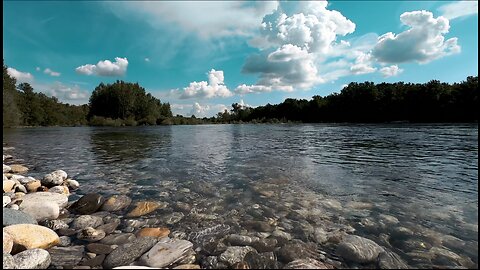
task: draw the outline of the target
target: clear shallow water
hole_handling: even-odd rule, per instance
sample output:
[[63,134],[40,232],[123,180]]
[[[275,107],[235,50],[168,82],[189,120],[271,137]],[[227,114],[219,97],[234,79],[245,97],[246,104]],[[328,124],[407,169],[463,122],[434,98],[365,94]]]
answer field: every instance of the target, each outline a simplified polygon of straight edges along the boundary
[[[355,227],[356,233],[380,242],[383,235],[389,235],[391,247],[412,265],[424,266],[410,254],[415,251],[381,222],[381,214],[394,215],[400,222],[394,225],[408,228],[415,232],[416,238],[426,242],[425,253],[432,246],[445,247],[478,263],[478,124],[442,125],[414,124],[364,125],[306,124],[302,125],[223,125],[98,128],[93,127],[4,129],[3,142],[16,148],[11,154],[22,159],[31,170],[29,175],[40,177],[56,169],[63,169],[81,184],[81,193],[100,192],[105,195],[123,193],[136,199],[166,200],[164,191],[170,192],[168,198],[173,204],[176,198],[194,204],[191,200],[215,199],[223,206],[214,208],[217,215],[227,214],[230,210],[256,204],[267,205],[271,211],[283,212],[285,206],[297,210],[303,206],[308,213],[323,208],[331,220]],[[461,240],[461,245],[446,244],[442,237],[450,235]],[[272,189],[276,195],[260,196],[254,193],[259,190]],[[181,187],[193,190],[189,197],[177,196]],[[317,204],[305,206],[303,199]],[[354,206],[359,202],[366,203],[370,206]],[[374,225],[364,225],[373,220]],[[315,221],[308,221],[315,228]]]

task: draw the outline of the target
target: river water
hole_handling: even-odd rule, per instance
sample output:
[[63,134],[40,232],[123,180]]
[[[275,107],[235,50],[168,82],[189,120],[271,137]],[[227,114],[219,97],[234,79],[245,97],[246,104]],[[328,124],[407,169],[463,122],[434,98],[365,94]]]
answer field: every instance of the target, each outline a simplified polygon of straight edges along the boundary
[[[320,226],[321,220],[310,218],[294,221],[276,214],[291,209],[304,217],[322,211],[325,219],[353,227],[355,232],[395,251],[412,266],[427,267],[434,265],[449,265],[450,261],[423,258],[420,253],[432,253],[431,248],[438,247],[451,251],[478,264],[478,124],[304,124],[246,125],[209,125],[105,128],[93,127],[64,127],[3,129],[3,143],[16,148],[12,154],[31,169],[29,175],[38,177],[57,169],[62,169],[81,184],[80,194],[99,192],[106,196],[110,194],[127,194],[135,200],[167,200],[173,205],[177,199],[198,206],[208,200],[215,200],[216,207],[206,209],[206,213],[227,217],[233,209],[245,214],[239,219],[260,218],[249,212],[248,208],[268,210],[281,227],[289,222],[299,222],[308,231]],[[409,229],[413,234],[398,234],[400,227]],[[312,238],[308,232],[297,236],[308,240]],[[183,222],[172,224],[173,229]]]

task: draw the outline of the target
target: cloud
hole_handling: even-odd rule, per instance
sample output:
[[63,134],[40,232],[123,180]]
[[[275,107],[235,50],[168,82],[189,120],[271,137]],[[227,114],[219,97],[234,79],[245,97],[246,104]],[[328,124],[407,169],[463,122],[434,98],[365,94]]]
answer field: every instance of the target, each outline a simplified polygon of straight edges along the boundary
[[385,67],[384,67],[379,70],[383,77],[386,77],[384,78],[395,76],[403,72],[403,69],[401,69],[396,65],[391,65],[393,66]]
[[441,12],[441,16],[442,16],[450,20],[455,19],[461,17],[477,14],[478,14],[478,1],[455,1],[457,2],[447,4],[440,7],[437,9]]
[[36,71],[40,71],[42,69],[40,67],[36,67]]
[[95,65],[89,64],[83,65],[76,68],[76,72],[80,74],[86,75],[109,76],[122,76],[126,73],[128,65],[128,60],[125,58],[116,57],[114,63],[108,60],[100,61]]
[[181,114],[179,115],[189,116],[194,115],[201,118],[206,117],[210,117],[215,115],[219,112],[230,109],[226,105],[222,104],[201,104],[197,102],[192,103],[194,104],[170,104],[172,111],[173,115]]
[[109,7],[119,18],[131,20],[132,16],[138,19],[146,21],[156,28],[162,28],[169,27],[164,24],[168,23],[185,31],[196,35],[203,39],[214,38],[229,36],[251,36],[261,22],[264,15],[276,9],[278,5],[278,1],[223,1],[155,1],[123,2],[106,3]]
[[145,57],[144,60],[146,62],[150,62],[150,59],[147,57]]
[[65,84],[58,81],[56,81],[52,84],[46,85],[37,85],[33,87],[40,90],[49,96],[54,96],[61,101],[66,103],[79,105],[80,104],[84,104],[88,103],[89,95],[90,97],[90,92],[86,90],[82,89],[77,85],[69,86]]
[[61,73],[57,72],[54,71],[49,68],[46,68],[44,71],[44,73],[49,75],[52,76],[57,77],[61,75]]
[[371,55],[372,54],[366,53],[362,53],[356,58],[355,63],[350,69],[352,73],[353,74],[357,75],[361,74],[365,74],[375,72],[376,70],[377,69],[372,66]]
[[33,82],[34,78],[32,74],[27,72],[22,72],[14,68],[8,67],[7,69],[7,73],[11,76],[15,78],[17,81],[17,83],[29,83]]
[[208,77],[208,81],[203,81],[197,82],[195,81],[190,83],[188,87],[183,88],[183,91],[176,90],[172,90],[171,94],[175,95],[179,95],[179,99],[200,98],[206,98],[221,97],[223,98],[232,96],[233,94],[226,86],[224,83],[224,74],[222,70],[217,71],[213,69],[207,73]]
[[427,63],[431,61],[442,57],[460,52],[460,47],[457,43],[456,37],[445,40],[444,36],[449,30],[449,20],[443,17],[434,18],[432,13],[428,11],[423,10],[421,11],[405,12],[399,17],[402,23],[411,28],[397,35],[390,32],[379,37],[378,42],[372,51],[373,55],[379,62],[388,63],[401,63],[415,61],[419,63]]
[[195,102],[191,111],[190,114],[191,115],[201,116],[206,114],[210,109],[210,106],[208,105],[201,106],[198,102]]

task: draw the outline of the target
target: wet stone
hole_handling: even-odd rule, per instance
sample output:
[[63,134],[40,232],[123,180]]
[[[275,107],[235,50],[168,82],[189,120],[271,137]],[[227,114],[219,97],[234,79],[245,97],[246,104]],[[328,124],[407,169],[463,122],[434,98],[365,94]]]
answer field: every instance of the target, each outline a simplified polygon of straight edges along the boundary
[[259,253],[273,251],[278,242],[275,238],[267,238],[265,239],[260,239],[253,242],[251,246],[256,249]]
[[132,199],[125,195],[113,195],[107,199],[101,207],[102,212],[103,211],[111,211],[109,212],[118,211],[128,207],[131,203]]
[[103,263],[103,268],[112,268],[118,266],[127,265],[131,263],[141,256],[146,252],[152,248],[157,242],[157,238],[147,237],[141,237],[130,242],[122,245],[117,248],[107,255]]
[[91,227],[88,227],[82,230],[77,234],[77,238],[81,240],[83,240],[91,242],[95,242],[100,240],[104,238],[105,236],[105,232],[102,230],[97,230]]
[[249,252],[245,255],[244,260],[250,269],[279,269],[279,264],[274,258],[274,256],[270,256],[262,254],[258,254],[257,252]]
[[101,207],[105,200],[104,197],[99,194],[94,193],[90,193],[82,197],[77,201],[73,204],[71,205],[70,209],[72,209],[78,213],[85,215],[87,215],[95,213]]
[[331,265],[309,258],[305,258],[307,259],[299,259],[291,262],[284,266],[283,269],[333,269],[335,268]]
[[320,256],[316,250],[316,245],[312,243],[295,242],[291,241],[294,243],[289,243],[280,248],[277,253],[278,259],[283,262],[286,263],[299,259],[312,258],[317,258]]
[[105,234],[109,234],[113,233],[120,223],[120,221],[115,221],[117,222],[112,222],[98,226],[96,229],[99,230],[101,230],[105,232]]
[[56,220],[44,220],[39,222],[39,225],[41,225],[51,229],[55,231],[61,229],[65,229],[69,228],[69,225],[62,220],[58,219]]
[[409,268],[405,261],[403,261],[400,257],[400,256],[393,252],[389,251],[384,251],[379,254],[377,262],[378,268],[383,269],[407,269]]
[[68,229],[70,228],[64,229],[62,228],[57,231],[58,235],[63,236],[71,236],[76,234],[77,232],[77,230],[73,229]]
[[162,238],[148,252],[141,256],[139,262],[143,265],[160,268],[168,266],[182,260],[191,254],[189,252],[193,245],[191,242],[185,240]]
[[107,254],[111,253],[112,250],[113,252],[113,248],[109,245],[98,243],[91,243],[86,246],[86,248],[87,250],[93,253],[98,254]]
[[80,215],[82,216],[78,216],[73,222],[72,221],[71,228],[77,230],[84,229],[88,227],[96,228],[97,227],[103,224],[103,220],[101,217],[90,215]]
[[274,230],[274,226],[270,225],[268,222],[260,221],[247,221],[243,224],[245,228],[256,231],[263,232],[271,232]]
[[231,266],[232,265],[238,262],[240,262],[244,260],[245,255],[249,252],[253,252],[256,250],[249,246],[240,247],[238,246],[230,246],[232,247],[228,247],[226,251],[222,253],[219,257],[219,261],[223,262]]
[[237,246],[247,246],[252,244],[254,240],[258,240],[258,238],[256,239],[252,239],[252,237],[248,236],[240,235],[236,234],[232,234],[227,237],[227,241],[232,245]]
[[338,246],[336,250],[336,254],[347,260],[360,263],[366,263],[371,262],[376,260],[380,252],[384,251],[380,246],[371,240],[359,236],[353,235],[348,235]]
[[100,243],[110,245],[121,245],[132,241],[137,238],[135,236],[135,235],[131,233],[121,233],[119,234],[113,234],[105,236],[104,238],[99,241]]

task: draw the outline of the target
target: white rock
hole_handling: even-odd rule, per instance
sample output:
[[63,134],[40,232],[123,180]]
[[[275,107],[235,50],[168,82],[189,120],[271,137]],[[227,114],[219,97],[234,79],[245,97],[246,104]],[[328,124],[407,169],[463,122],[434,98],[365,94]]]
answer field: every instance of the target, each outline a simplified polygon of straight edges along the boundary
[[10,172],[11,171],[11,167],[7,165],[3,164],[3,173]]
[[336,253],[345,259],[356,262],[363,263],[371,262],[376,260],[378,256],[384,249],[373,241],[369,239],[354,235],[349,235],[337,246]]
[[35,202],[39,203],[40,202],[49,201],[54,202],[58,204],[60,208],[62,208],[66,206],[68,202],[68,196],[62,194],[47,192],[36,192],[34,193],[26,194],[26,195],[22,197],[23,202],[22,203],[30,202],[35,203]]
[[42,185],[49,186],[53,186],[60,185],[64,182],[63,181],[67,179],[67,174],[65,171],[61,170],[57,170],[53,172],[45,175],[41,181],[42,183]]
[[3,207],[4,207],[10,203],[11,202],[11,198],[7,196],[3,196]]
[[17,180],[22,184],[23,185],[24,185],[32,181],[35,181],[36,179],[32,177],[24,177]]
[[9,208],[15,210],[19,210],[19,206],[16,204],[12,204],[12,206],[11,204]]
[[27,202],[23,201],[20,206],[20,210],[30,215],[38,221],[47,219],[48,220],[57,219],[59,215],[60,211],[59,205],[53,201],[31,202],[27,201]]
[[72,190],[78,189],[80,186],[79,182],[75,180],[72,179],[68,179],[65,181],[69,189],[70,188]]
[[151,267],[156,267],[160,268],[168,266],[183,259],[187,254],[187,250],[193,247],[193,244],[189,241],[177,239],[171,239],[166,237],[163,238],[154,246],[146,253],[139,258],[139,263]]

